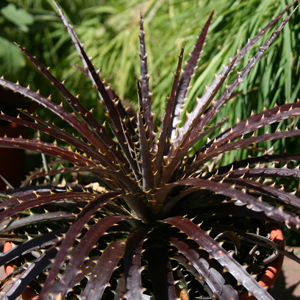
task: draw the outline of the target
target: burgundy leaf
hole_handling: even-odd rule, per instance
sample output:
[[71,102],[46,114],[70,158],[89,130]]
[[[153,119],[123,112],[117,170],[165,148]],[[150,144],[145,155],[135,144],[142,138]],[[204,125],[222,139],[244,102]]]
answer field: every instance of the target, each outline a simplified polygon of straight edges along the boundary
[[[16,205],[20,203],[25,201],[29,201],[35,199],[39,196],[48,196],[51,194],[51,190],[47,189],[47,191],[37,191],[33,189],[30,188],[30,191],[26,190],[26,192],[18,192],[14,191],[13,195],[10,195],[9,199],[6,200],[0,203],[0,209],[5,208],[5,209],[11,206]],[[90,195],[89,193],[86,194]]]
[[175,157],[170,157],[171,160],[164,170],[162,175],[161,180],[162,183],[166,183],[170,181],[172,177],[172,176],[176,171],[181,161],[196,142],[200,141],[200,140],[208,135],[216,129],[217,129],[223,125],[228,119],[229,118],[225,118],[225,119],[213,126],[212,126],[208,129],[198,134],[197,136],[190,140],[188,144],[179,150]]
[[288,193],[272,186],[265,185],[255,181],[237,179],[235,180],[224,180],[224,182],[229,183],[232,185],[234,185],[238,188],[244,188],[252,192],[258,193],[260,195],[267,195],[273,197],[275,198],[273,199],[279,200],[285,203],[285,204],[292,205],[293,208],[297,208],[300,209],[300,199],[291,193]]
[[[191,262],[192,262],[192,258],[191,260],[189,260],[183,255],[177,252],[177,253],[174,254],[174,259],[175,259],[185,268],[199,281],[211,298],[213,297],[213,294],[209,286],[208,286],[203,278],[197,271],[193,266]],[[170,239],[171,245],[173,241],[173,240],[172,236]],[[180,246],[179,244],[177,249],[181,247]]]
[[[140,160],[140,164],[142,176],[143,190],[145,192],[149,192],[153,187],[153,175],[152,171],[153,169],[153,165],[151,159],[151,147],[147,138],[146,132],[145,125],[143,121],[143,115],[141,115],[141,112],[138,112],[137,118],[138,122],[139,142]],[[141,107],[142,103],[140,97],[139,100],[139,104]],[[145,112],[144,109],[141,111]]]
[[118,300],[123,298],[121,297],[125,297],[126,291],[125,279],[123,275],[122,277],[119,278],[117,282],[117,287],[115,292],[115,296],[114,300]]
[[[43,299],[46,294],[51,286],[52,282],[59,271],[62,263],[64,262],[67,256],[68,251],[69,251],[78,235],[85,226],[88,221],[94,213],[98,211],[100,207],[101,207],[107,203],[112,199],[118,196],[118,193],[114,192],[103,194],[98,197],[92,201],[87,205],[84,208],[81,212],[77,217],[76,221],[72,224],[69,230],[63,239],[62,243],[55,258],[53,265],[48,275],[47,279],[39,296],[39,299]],[[110,226],[109,222],[106,223]]]
[[[77,284],[76,283],[80,282],[86,276],[94,269],[96,264],[95,262],[95,258],[94,255],[92,259],[91,260],[88,256],[80,267],[80,272],[76,274],[75,278],[73,280],[71,285],[73,286]],[[54,282],[54,285],[59,284],[59,281],[55,281],[57,282]]]
[[[179,194],[173,197],[172,196],[172,201],[166,201],[166,202],[161,208],[158,215],[158,219],[160,220],[165,218],[169,216],[171,212],[171,211],[181,199],[190,194],[198,190],[195,188],[190,188],[183,191]],[[154,198],[156,198],[155,195]]]
[[141,86],[141,91],[142,99],[141,104],[143,108],[143,111],[148,129],[148,133],[150,150],[152,152],[154,148],[154,143],[153,143],[155,135],[154,131],[153,122],[153,114],[151,108],[151,95],[149,85],[149,80],[150,76],[148,73],[147,61],[147,57],[145,45],[145,40],[144,36],[145,34],[143,26],[143,18],[141,12],[140,17],[140,35],[139,33],[140,41],[140,64],[141,74],[140,78]]
[[[95,300],[100,299],[106,287],[108,286],[110,278],[119,261],[124,253],[125,245],[124,241],[120,240],[112,241],[104,251],[100,258],[97,262],[93,270],[91,275],[89,275],[87,284],[81,296],[81,299]],[[67,277],[67,269],[65,273]],[[70,273],[73,274],[73,272]]]
[[80,102],[77,97],[71,94],[71,92],[67,89],[66,88],[63,83],[59,82],[50,72],[49,69],[45,68],[42,64],[37,61],[37,59],[28,53],[25,48],[17,44],[17,45],[21,50],[30,60],[45,76],[63,95],[67,100],[67,103],[71,106],[73,110],[79,114],[86,123],[86,124],[92,128],[96,128],[98,131],[102,131],[103,126],[99,124],[93,116],[91,112],[86,109]]
[[0,80],[0,85],[1,85],[19,93],[33,100],[39,104],[43,106],[55,114],[74,128],[94,145],[100,148],[102,152],[106,152],[107,148],[103,146],[99,139],[97,139],[93,132],[90,131],[86,124],[78,120],[73,114],[66,111],[63,107],[52,102],[50,98],[46,98],[40,95],[39,92],[34,92],[27,88],[21,86],[17,83],[13,83],[8,81],[1,77]]
[[228,173],[229,171],[247,167],[256,166],[260,164],[275,162],[300,161],[300,155],[296,154],[278,154],[270,155],[266,154],[268,155],[264,155],[256,157],[251,157],[244,160],[238,161],[236,161],[228,165],[220,167],[213,172],[209,173],[205,176],[205,178],[209,178],[216,174],[220,175]]
[[155,187],[156,187],[160,178],[161,171],[163,160],[163,156],[167,154],[169,150],[172,127],[171,128],[172,112],[174,107],[177,87],[178,87],[179,79],[180,75],[183,56],[184,47],[182,47],[181,52],[179,56],[178,64],[176,72],[174,75],[174,80],[171,93],[167,100],[165,112],[162,122],[158,144],[158,148],[155,157],[155,167],[154,171],[155,177]]
[[[214,295],[218,297],[218,299],[229,300],[227,299],[238,300],[239,298],[237,291],[229,284],[225,284],[225,280],[222,276],[216,269],[212,268],[209,263],[194,247],[190,245],[189,241],[184,239],[179,236],[172,236],[170,239],[170,243],[176,247],[181,254],[185,256],[195,269],[199,275],[198,277],[207,284],[210,289]],[[203,235],[204,240],[208,238],[206,232],[201,230],[198,233],[199,236]]]
[[[242,49],[238,51],[237,55],[232,59],[229,64],[224,67],[220,74],[218,74],[213,82],[206,90],[202,97],[197,100],[196,104],[191,113],[187,115],[187,118],[183,126],[179,130],[181,131],[180,138],[182,135],[181,146],[185,142],[188,137],[192,138],[200,131],[205,127],[201,123],[199,124],[199,118],[203,113],[215,95],[221,85],[227,77],[227,76],[241,60],[245,55],[248,51],[267,30],[293,5],[297,2],[295,1],[285,8],[278,16],[274,17],[272,21],[263,28],[254,38],[250,39],[246,45]],[[191,129],[193,129],[193,134],[189,134]]]
[[126,285],[126,291],[127,289],[126,295],[128,299],[142,300],[142,296],[143,292],[141,276],[142,268],[141,264],[142,254],[142,247],[145,237],[145,236],[148,231],[147,229],[141,229],[132,233],[128,238],[126,244],[126,248],[124,256],[124,274]]
[[29,266],[13,284],[10,288],[5,294],[5,299],[13,300],[17,298],[28,285],[51,263],[51,261],[55,256],[57,252],[57,250],[53,247],[51,247],[43,252],[39,258],[35,261],[30,264]]
[[190,56],[185,69],[180,80],[176,93],[174,109],[172,113],[172,132],[171,137],[172,143],[172,147],[176,148],[178,145],[178,140],[181,140],[181,136],[178,136],[181,132],[177,130],[180,123],[180,115],[181,115],[184,102],[189,85],[191,79],[198,62],[200,53],[201,53],[207,33],[208,29],[213,17],[214,11],[209,15],[210,16],[205,25],[198,39],[193,51]]
[[272,43],[282,29],[294,13],[296,9],[296,7],[285,19],[280,25],[272,34],[270,38],[268,39],[264,45],[260,47],[258,51],[253,58],[251,58],[245,68],[240,72],[238,74],[235,80],[226,88],[224,92],[217,101],[213,102],[207,113],[205,115],[201,120],[196,128],[193,129],[191,134],[196,134],[200,129],[201,131],[216,113],[219,109],[222,106],[229,100],[231,95],[236,88],[255,65],[257,62]]
[[119,144],[125,145],[122,149],[128,160],[134,168],[135,163],[132,157],[130,145],[126,137],[124,126],[121,121],[119,112],[114,101],[111,100],[106,87],[99,75],[96,71],[92,63],[88,57],[82,45],[72,27],[69,23],[67,19],[60,8],[54,0],[55,4],[60,16],[70,35],[78,53],[80,58],[88,72],[90,79],[97,91],[100,98],[104,103],[107,109],[110,118],[115,128],[115,136],[118,138]]
[[228,140],[232,141],[244,135],[252,132],[262,127],[267,126],[276,122],[280,122],[280,121],[294,117],[299,116],[300,112],[299,108],[300,102],[290,104],[286,104],[282,106],[276,106],[272,109],[266,110],[258,114],[255,114],[246,119],[239,122],[220,134],[213,140],[201,149],[202,152],[210,148],[211,146],[218,147],[223,143],[227,143]]
[[78,173],[81,172],[89,172],[97,174],[101,173],[103,174],[112,176],[113,180],[120,186],[125,188],[131,192],[135,195],[142,197],[144,194],[136,183],[127,176],[123,174],[119,171],[114,171],[98,166],[77,166],[79,167],[64,168],[46,171],[43,171],[39,173],[32,174],[28,179],[28,180],[32,180],[36,179],[40,177],[44,177],[47,175],[51,176],[53,175],[62,174],[66,174],[74,172]]
[[170,190],[176,186],[181,185],[186,185],[194,187],[198,187],[200,189],[208,190],[213,192],[219,194],[229,197],[235,200],[239,200],[250,209],[253,209],[264,212],[266,216],[278,222],[284,223],[289,226],[293,227],[294,230],[299,231],[300,223],[300,219],[296,215],[289,212],[285,211],[280,208],[274,207],[254,197],[225,184],[217,182],[211,180],[207,180],[196,178],[192,178],[188,179],[184,179],[172,184],[170,184],[160,189],[155,196],[157,200],[157,205],[161,205],[165,200]]
[[18,148],[30,150],[47,154],[48,155],[53,156],[64,159],[76,165],[81,165],[96,166],[96,164],[92,161],[80,154],[59,146],[57,146],[56,141],[52,144],[40,141],[41,140],[31,140],[20,138],[14,138],[0,137],[0,147],[7,148]]
[[154,215],[153,213],[146,204],[147,199],[145,196],[140,198],[135,196],[136,195],[128,194],[127,195],[123,194],[121,197],[125,200],[132,209],[133,213],[133,214],[137,219],[142,220],[145,224],[151,223],[154,219]]
[[[130,206],[137,217],[145,221],[146,223],[153,219],[153,215],[149,209],[142,200],[146,199],[144,194],[135,182],[128,177],[118,172],[113,171],[99,167],[94,166],[90,167],[85,167],[64,168],[55,170],[44,171],[33,174],[28,178],[29,181],[37,178],[42,177],[49,175],[66,174],[74,172],[85,172],[83,171],[92,172],[96,174],[103,173],[101,174],[110,175],[116,180],[116,184],[132,193],[127,195],[120,195],[128,204]],[[109,181],[104,181],[108,184],[109,184]],[[0,206],[1,209],[1,203]]]
[[[126,173],[129,173],[128,168],[128,163],[126,159],[121,152],[118,151],[117,147],[117,143],[110,138],[107,137],[108,134],[106,133],[105,128],[104,130],[100,130],[100,132],[97,132],[97,136],[104,145],[109,149],[107,152],[101,154],[108,157],[107,158],[111,160],[111,162],[115,162],[122,163],[122,166],[126,167]],[[94,149],[94,148],[87,144],[77,137],[75,137],[73,133],[73,135],[66,132],[55,125],[43,120],[42,118],[36,115],[28,113],[29,112],[19,109],[22,113],[36,121],[48,127],[49,127],[58,132],[62,132],[66,135],[71,138],[73,138],[72,142],[70,144],[76,146],[76,141],[75,143],[74,138],[81,145],[79,149],[85,145],[85,148],[87,148],[90,150],[86,150],[87,155],[90,151],[93,151],[94,155],[90,155],[96,159],[100,154],[96,155]],[[113,156],[110,155],[112,154]]]
[[62,235],[62,233],[66,232],[66,228],[62,228],[58,230],[50,232],[43,235],[38,236],[37,238],[31,239],[17,246],[12,247],[11,249],[4,253],[0,253],[0,264],[1,266],[8,263],[9,262],[18,257],[20,257],[25,254],[33,250],[39,249],[56,243],[58,242],[58,237]]
[[114,127],[110,127],[111,130],[117,139],[120,147],[123,151],[124,153],[128,153],[129,156],[126,156],[127,161],[128,161],[130,166],[131,166],[133,173],[137,181],[141,179],[141,175],[140,175],[136,158],[134,158],[134,155],[135,151],[131,149],[129,153],[128,151],[128,142],[124,143],[123,143],[121,139],[117,133]]
[[231,178],[248,178],[273,177],[296,178],[300,178],[300,172],[299,168],[290,169],[286,167],[277,168],[273,167],[265,168],[258,166],[254,168],[246,168],[241,170],[237,170],[229,171],[226,176],[226,177]]
[[93,148],[89,146],[81,140],[66,132],[54,125],[46,122],[37,116],[30,115],[28,112],[22,111],[25,114],[42,123],[47,126],[47,128],[37,123],[33,123],[22,119],[18,116],[17,118],[8,116],[2,113],[0,115],[0,119],[19,124],[26,127],[35,129],[48,134],[53,137],[57,138],[68,143],[69,144],[74,146],[78,149],[83,151],[89,155],[91,155],[94,159],[98,158],[101,163],[108,165],[113,169],[116,169],[116,166],[112,165],[110,158],[112,157],[108,155],[108,158],[106,158],[107,153],[102,154],[98,152]]
[[274,140],[287,137],[291,137],[295,136],[300,135],[300,130],[297,128],[289,131],[287,130],[282,132],[278,131],[274,133],[266,133],[262,135],[258,136],[253,136],[249,138],[245,139],[241,138],[238,142],[230,142],[229,139],[225,145],[221,144],[219,148],[217,147],[212,147],[207,151],[200,154],[195,162],[188,167],[184,173],[185,176],[187,176],[194,172],[198,168],[206,162],[220,154],[236,149],[242,148],[248,145],[261,142]]
[[152,285],[153,285],[154,296],[156,300],[176,300],[177,298],[175,292],[175,284],[173,276],[173,272],[170,261],[168,253],[168,247],[165,245],[157,245],[157,247],[152,247],[147,250],[145,255],[148,262],[148,267],[150,272]]
[[[208,87],[204,93],[201,98],[197,99],[196,105],[191,113],[187,114],[186,120],[182,127],[177,129],[179,133],[176,139],[174,144],[176,144],[184,146],[192,140],[197,136],[199,132],[201,132],[202,128],[198,129],[197,127],[199,123],[201,123],[202,118],[203,114],[211,102],[223,83],[227,78],[227,77],[232,70],[236,57],[230,60],[229,64],[224,67],[220,74],[218,74],[212,84]],[[174,156],[178,150],[173,147],[171,152],[168,154]],[[191,134],[193,129],[194,135]]]
[[53,212],[33,215],[28,217],[24,217],[20,219],[18,219],[10,223],[6,226],[5,225],[5,229],[1,230],[1,234],[18,228],[25,227],[29,225],[33,225],[38,224],[43,222],[54,221],[58,222],[59,221],[64,221],[71,220],[75,218],[75,215],[72,213],[68,213],[63,211],[59,211],[57,212]]
[[[81,201],[89,199],[92,200],[96,198],[98,194],[84,193],[78,193],[69,192],[65,193],[56,193],[48,195],[40,195],[37,193],[35,194],[35,198],[25,201],[23,197],[15,198],[10,198],[5,204],[5,202],[1,204],[2,207],[6,207],[6,209],[0,213],[0,219],[2,220],[13,215],[33,207],[40,206],[44,204],[67,199],[71,199],[75,201]],[[19,203],[12,207],[8,207],[11,203],[15,203]]]
[[[210,237],[208,233],[204,231],[198,226],[191,221],[181,217],[172,217],[162,222],[168,223],[176,227],[184,233],[191,239],[197,243],[201,248],[206,251],[227,270],[249,291],[256,297],[261,300],[266,299],[274,300],[266,291],[266,290],[259,285],[252,276],[250,276],[244,268],[236,261],[232,258],[229,254],[220,244]],[[196,270],[199,272],[200,268]]]
[[[130,119],[128,114],[119,98],[110,87],[108,83],[103,82],[104,85],[111,100],[113,101],[117,101],[117,108],[120,115],[123,120],[128,126],[128,128],[131,134],[132,138],[136,136],[134,129],[136,128],[136,124],[135,121]],[[88,77],[89,77],[89,74],[87,70],[77,65],[72,65],[81,72]],[[131,113],[133,109],[135,108],[131,107]]]
[[[89,253],[95,245],[97,241],[105,232],[108,229],[118,222],[127,218],[123,216],[109,216],[100,220],[94,225],[90,227],[85,235],[80,241],[74,252],[70,255],[69,262],[66,269],[60,277],[58,284],[52,285],[47,291],[44,285],[40,297],[48,295],[54,300],[58,294],[63,300],[67,293],[72,286],[72,283],[77,273],[79,272],[81,265],[87,257]],[[117,242],[113,242],[111,247],[107,248],[113,253],[106,253],[103,260],[100,256],[101,262],[106,261],[106,267],[109,269],[104,272],[103,265],[99,270],[99,265],[96,264],[89,281],[86,287],[88,293],[92,293],[91,289],[95,283],[95,279],[97,278],[97,273],[102,279],[102,284],[97,287],[99,294],[90,295],[93,299],[103,292],[105,287],[108,283],[109,278],[105,275],[107,271],[112,272],[115,268],[120,258],[119,256],[124,250],[125,243],[121,241]],[[85,299],[87,295],[85,291],[82,298]],[[116,254],[115,257],[111,254]],[[49,276],[46,282],[47,283]]]

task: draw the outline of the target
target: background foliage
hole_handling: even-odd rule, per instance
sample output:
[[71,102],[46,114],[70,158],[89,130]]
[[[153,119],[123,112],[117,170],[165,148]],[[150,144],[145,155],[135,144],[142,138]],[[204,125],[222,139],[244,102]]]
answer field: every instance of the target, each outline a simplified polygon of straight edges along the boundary
[[[202,93],[205,84],[210,83],[221,66],[228,61],[228,57],[235,54],[235,49],[243,46],[270,18],[281,10],[289,2],[284,0],[250,1],[217,0],[209,1],[181,1],[175,0],[161,1],[157,0],[139,1],[100,1],[92,0],[86,1],[79,0],[75,1],[58,1],[67,9],[66,14],[72,21],[78,34],[85,42],[85,47],[91,55],[96,66],[101,66],[102,74],[110,82],[114,82],[117,94],[126,99],[135,99],[135,78],[139,76],[138,57],[138,29],[139,11],[143,12],[145,23],[147,50],[149,54],[149,69],[156,81],[151,83],[154,88],[154,107],[158,113],[162,113],[166,96],[170,91],[170,85],[176,65],[177,56],[184,42],[187,49],[194,44],[206,17],[212,10],[216,10],[209,37],[193,87],[190,92],[193,96]],[[25,74],[23,80],[29,81],[28,73],[30,65],[26,66],[25,57],[11,42],[16,41],[36,53],[37,57],[52,68],[54,73],[67,80],[68,85],[79,87],[85,92],[85,81],[75,68],[70,70],[70,64],[76,54],[69,42],[69,38],[53,8],[52,1],[28,0],[1,1],[1,41],[5,47],[1,47],[1,58],[3,62],[13,61],[13,67],[9,68],[1,64],[1,73],[12,78],[21,72]],[[299,49],[296,45],[296,35],[299,35],[298,11],[285,28],[283,33],[241,88],[243,92],[255,87],[259,90],[246,94],[235,106],[238,114],[249,114],[249,106],[249,96],[254,109],[260,110],[265,106],[272,106],[276,101],[283,102],[287,99],[291,102],[295,101],[300,87],[300,83],[296,80],[299,74]],[[89,95],[83,95],[86,102]]]

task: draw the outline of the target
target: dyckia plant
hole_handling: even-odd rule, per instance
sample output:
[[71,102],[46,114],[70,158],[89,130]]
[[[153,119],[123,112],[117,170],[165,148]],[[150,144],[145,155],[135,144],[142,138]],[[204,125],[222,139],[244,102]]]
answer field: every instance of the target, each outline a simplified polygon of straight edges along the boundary
[[[270,132],[259,135],[258,129],[300,115],[300,102],[274,107],[252,115],[225,130],[227,119],[214,123],[214,117],[222,106],[226,104],[234,91],[268,48],[293,14],[294,9],[231,82],[223,88],[225,80],[258,39],[286,13],[292,5],[288,6],[231,58],[202,96],[196,100],[193,110],[182,119],[185,98],[214,13],[209,16],[182,74],[183,47],[181,51],[160,129],[156,129],[153,119],[142,15],[140,19],[140,65],[141,75],[137,83],[138,111],[133,115],[129,114],[111,88],[99,75],[61,9],[55,4],[83,63],[84,69],[94,86],[111,122],[101,125],[69,90],[20,45],[19,47],[28,58],[50,81],[61,93],[73,112],[34,91],[1,78],[1,85],[36,101],[73,127],[74,132],[70,133],[36,115],[20,110],[28,119],[1,114],[0,119],[20,124],[56,138],[52,144],[38,139],[0,137],[0,147],[19,147],[54,157],[48,166],[31,173],[19,188],[3,191],[0,216],[3,223],[0,237],[13,243],[13,248],[0,256],[1,265],[12,263],[18,258],[17,269],[4,281],[10,283],[8,290],[2,293],[2,299],[15,299],[28,286],[38,294],[38,299],[149,299],[150,295],[157,299],[239,299],[241,295],[253,294],[257,299],[274,299],[257,281],[261,273],[272,259],[280,255],[287,255],[297,261],[297,257],[279,248],[276,243],[268,239],[269,223],[285,226],[299,233],[300,220],[297,214],[300,208],[300,201],[296,194],[279,187],[274,180],[300,178],[299,168],[287,168],[284,163],[300,161],[300,154],[268,153],[223,165],[220,156],[227,152],[253,146],[258,143],[300,135],[299,129],[290,127],[283,131],[270,127]],[[57,184],[53,179],[58,176],[70,174],[89,173],[94,185],[85,186],[78,183]],[[34,185],[41,178],[46,178],[46,184]],[[203,146],[194,147],[198,142]]]

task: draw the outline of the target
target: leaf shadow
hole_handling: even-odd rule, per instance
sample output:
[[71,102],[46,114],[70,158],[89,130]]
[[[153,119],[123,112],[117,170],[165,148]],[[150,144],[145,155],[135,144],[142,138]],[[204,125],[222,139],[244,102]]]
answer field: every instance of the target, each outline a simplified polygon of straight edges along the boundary
[[295,291],[298,286],[299,284],[300,286],[300,280],[296,283],[292,285],[287,288],[286,276],[285,278],[284,273],[285,272],[281,272],[279,275],[279,276],[274,285],[271,287],[269,291],[272,296],[277,300],[283,299],[296,300],[300,300],[300,295],[295,295]]

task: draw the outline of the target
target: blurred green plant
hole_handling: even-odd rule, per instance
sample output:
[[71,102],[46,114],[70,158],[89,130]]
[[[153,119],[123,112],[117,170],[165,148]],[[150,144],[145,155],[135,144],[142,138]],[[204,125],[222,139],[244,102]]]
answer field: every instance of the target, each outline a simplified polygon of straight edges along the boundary
[[[217,7],[211,31],[215,32],[211,36],[191,90],[192,99],[202,92],[201,86],[214,78],[214,74],[221,68],[224,60],[235,54],[236,49],[245,43],[245,37],[251,38],[260,27],[264,26],[272,15],[278,12],[288,3],[284,0],[248,1],[219,0],[207,1],[181,1],[171,0],[167,1],[151,0],[141,2],[136,0],[126,1],[86,1],[78,0],[67,4],[65,13],[72,21],[80,37],[84,37],[85,45],[95,64],[102,67],[102,75],[109,80],[117,83],[116,92],[125,98],[132,98],[130,88],[139,74],[136,64],[138,51],[136,42],[138,36],[136,12],[141,10],[145,17],[145,29],[147,33],[146,45],[149,50],[149,68],[152,75],[150,82],[154,87],[153,106],[156,112],[161,113],[176,64],[175,54],[179,54],[181,45],[186,42],[187,47],[193,45],[199,32],[199,26],[203,25],[205,15]],[[73,76],[78,71],[74,69],[72,74],[66,70],[77,54],[69,47],[69,39],[58,19],[53,13],[53,6],[50,1],[30,0],[14,0],[9,3],[4,0],[1,10],[1,26],[10,37],[5,39],[11,41],[15,39],[19,43],[20,37],[15,35],[21,32],[26,46],[31,45],[46,64],[58,63],[58,54],[62,62],[54,71],[67,79],[70,86],[82,85],[82,75]],[[284,33],[270,49],[267,56],[255,69],[241,89],[245,94],[236,106],[239,116],[245,110],[251,110],[250,105],[243,105],[250,96],[255,109],[261,110],[265,106],[269,106],[277,100],[282,101],[288,100],[294,102],[300,89],[300,83],[293,79],[293,75],[299,74],[299,55],[295,40],[289,27],[293,27],[293,35],[299,35],[298,12],[285,29]],[[5,13],[8,9],[21,16],[12,20]],[[16,47],[13,52],[19,52],[18,58],[20,66],[24,66],[24,59]],[[45,53],[49,45],[53,46],[48,57]],[[12,42],[9,48],[3,56],[11,54]],[[251,94],[246,92],[257,87]],[[31,38],[39,32],[36,40]],[[275,77],[276,84],[270,85]],[[276,67],[279,71],[271,72]],[[60,1],[62,5],[68,1]],[[252,100],[255,94],[256,101]]]
[[1,42],[0,53],[0,72],[3,73],[6,71],[9,74],[15,75],[25,66],[26,62],[24,57],[11,41],[9,40],[15,31],[28,32],[29,30],[28,26],[33,24],[34,20],[33,16],[24,9],[18,9],[13,3],[9,3],[1,2],[0,7],[1,15],[0,19],[1,29],[0,44]]
[[[191,111],[197,95],[203,94],[204,86],[213,80],[215,75],[230,58],[236,54],[236,49],[240,47],[260,29],[276,14],[288,4],[286,0],[245,1],[235,0],[187,1],[169,0],[165,1],[157,0],[140,1],[136,0],[105,1],[87,0],[68,1],[60,0],[66,14],[73,24],[79,37],[84,40],[87,53],[92,56],[96,67],[101,66],[101,74],[108,82],[114,82],[115,91],[123,100],[138,99],[131,88],[139,75],[138,62],[138,22],[137,11],[142,11],[145,19],[146,43],[149,56],[148,63],[150,76],[150,86],[153,87],[152,106],[155,113],[162,115],[166,99],[176,66],[176,54],[180,54],[180,48],[184,42],[187,48],[191,48],[207,15],[214,9],[216,10],[207,45],[188,94],[187,110]],[[249,115],[252,109],[255,112],[272,107],[275,103],[294,102],[299,96],[300,83],[298,79],[300,70],[299,48],[296,43],[296,38],[300,36],[300,27],[298,22],[300,15],[298,10],[283,32],[239,88],[238,92],[230,104],[223,108],[217,118],[221,120],[224,116],[230,116],[228,127],[235,123],[237,118],[242,119]],[[85,96],[79,98],[88,108],[95,107],[94,114],[101,123],[105,120],[104,111],[98,101],[96,92],[89,89],[89,84],[85,76],[75,68],[70,70],[70,64],[75,62],[80,66],[80,61],[69,42],[69,37],[57,17],[53,12],[53,5],[50,1],[32,0],[12,0],[1,10],[14,6],[14,11],[32,16],[35,22],[27,24],[28,32],[17,25],[9,29],[5,28],[10,41],[14,40],[28,49],[31,53],[35,53],[40,61],[47,66],[51,65],[52,73],[62,80],[66,80],[66,86],[72,91]],[[27,64],[22,68],[24,77],[18,77],[23,84],[37,80],[36,86],[41,86],[42,77]],[[268,148],[294,148],[300,146],[297,139],[291,139],[287,145],[284,141],[274,143],[269,141]],[[248,154],[247,148],[236,157],[237,153],[233,151],[223,157],[228,163],[236,159],[245,158]],[[251,53],[250,52],[240,64],[240,70],[245,66]],[[15,49],[20,61],[24,64],[21,52]],[[45,94],[50,92],[48,85],[44,80]],[[1,22],[1,26],[6,26],[7,22],[13,23],[6,18],[6,22]],[[8,48],[7,55],[12,55]],[[3,12],[1,18],[5,18]],[[262,39],[261,44],[266,40]],[[187,59],[188,54],[183,58]]]

